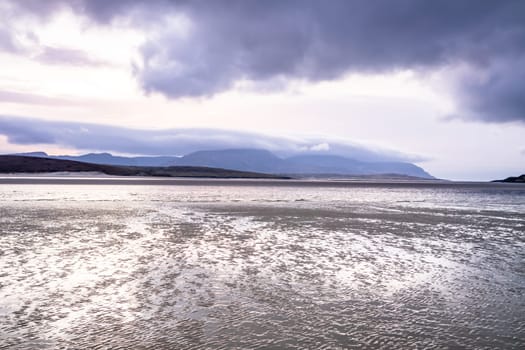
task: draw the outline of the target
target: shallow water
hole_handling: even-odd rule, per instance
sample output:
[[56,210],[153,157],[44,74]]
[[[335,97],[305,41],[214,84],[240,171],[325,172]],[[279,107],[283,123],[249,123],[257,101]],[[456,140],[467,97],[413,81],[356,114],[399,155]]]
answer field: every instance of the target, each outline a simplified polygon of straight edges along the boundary
[[170,185],[138,181],[134,184],[110,183],[71,184],[67,179],[48,184],[0,184],[0,349],[53,349],[58,348],[127,349],[334,348],[433,348],[512,349],[525,348],[525,187],[499,184],[441,185],[312,183],[196,181],[174,182]]

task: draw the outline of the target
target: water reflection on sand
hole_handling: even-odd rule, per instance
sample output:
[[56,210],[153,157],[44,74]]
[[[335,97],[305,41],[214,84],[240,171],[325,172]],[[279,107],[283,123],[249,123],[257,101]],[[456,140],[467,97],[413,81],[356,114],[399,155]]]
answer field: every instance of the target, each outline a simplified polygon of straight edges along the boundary
[[346,187],[218,185],[199,186],[81,185],[1,185],[0,190],[0,348],[18,349],[91,348],[109,349],[234,348],[521,348],[525,346],[525,192],[514,187],[490,186],[476,188],[442,187],[350,186]]

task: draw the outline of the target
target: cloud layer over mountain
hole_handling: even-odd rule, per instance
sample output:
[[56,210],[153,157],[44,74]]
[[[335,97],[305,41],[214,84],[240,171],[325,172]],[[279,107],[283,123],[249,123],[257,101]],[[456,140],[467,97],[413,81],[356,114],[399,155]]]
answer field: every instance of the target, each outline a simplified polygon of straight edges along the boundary
[[347,140],[309,136],[283,137],[271,136],[257,133],[215,129],[196,128],[160,130],[143,130],[97,124],[69,122],[49,121],[39,119],[4,116],[0,116],[0,135],[5,135],[10,143],[19,145],[48,144],[74,148],[79,150],[116,152],[122,154],[151,155],[182,155],[201,150],[213,150],[246,148],[257,149],[266,149],[279,155],[286,156],[302,154],[311,154],[338,155],[365,161],[421,161],[423,158],[394,151],[370,147],[352,143]]

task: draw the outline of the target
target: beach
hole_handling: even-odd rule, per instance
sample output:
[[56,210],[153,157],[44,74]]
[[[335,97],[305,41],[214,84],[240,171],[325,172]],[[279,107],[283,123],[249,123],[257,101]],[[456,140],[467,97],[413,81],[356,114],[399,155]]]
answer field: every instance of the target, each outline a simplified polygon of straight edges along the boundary
[[323,348],[435,348],[511,349],[525,347],[525,189],[520,185],[480,183],[259,180],[211,180],[77,177],[11,178],[0,178],[0,349],[115,348],[168,349]]

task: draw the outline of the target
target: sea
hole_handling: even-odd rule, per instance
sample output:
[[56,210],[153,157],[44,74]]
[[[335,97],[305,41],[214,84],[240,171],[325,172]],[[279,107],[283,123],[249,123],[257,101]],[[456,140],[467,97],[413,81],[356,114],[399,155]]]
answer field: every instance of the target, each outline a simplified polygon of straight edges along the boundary
[[493,183],[286,180],[226,180],[60,177],[0,177],[0,349],[525,349],[525,185]]

